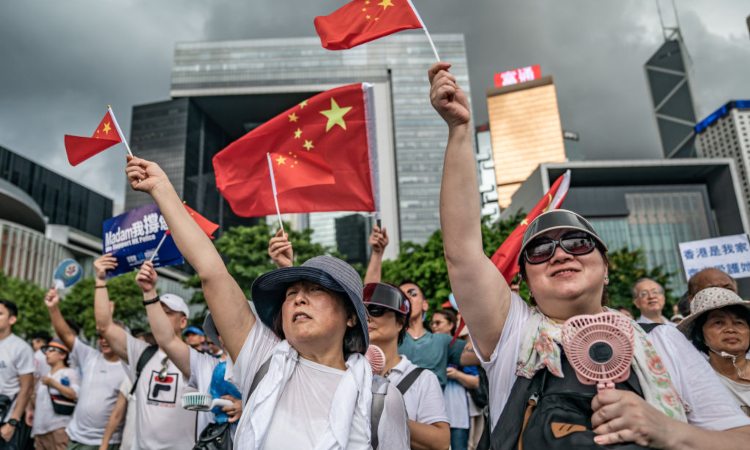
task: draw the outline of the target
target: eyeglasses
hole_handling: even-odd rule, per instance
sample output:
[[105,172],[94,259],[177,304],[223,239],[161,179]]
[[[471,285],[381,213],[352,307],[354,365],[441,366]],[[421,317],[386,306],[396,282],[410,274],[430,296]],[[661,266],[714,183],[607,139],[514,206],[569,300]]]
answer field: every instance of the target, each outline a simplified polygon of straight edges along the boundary
[[380,317],[384,315],[389,309],[381,306],[375,305],[367,305],[367,309],[368,313],[371,317]]
[[51,351],[57,352],[61,354],[65,354],[68,353],[63,350],[55,347],[48,346],[42,348],[43,353],[47,353]]
[[545,237],[535,240],[528,244],[524,252],[525,259],[530,264],[541,264],[551,259],[555,252],[558,245],[567,253],[571,255],[578,256],[584,255],[590,253],[596,248],[596,244],[593,238],[589,234],[578,232],[573,232],[564,235],[558,240]]
[[643,290],[639,292],[638,291],[637,297],[640,299],[644,299],[653,296],[663,295],[664,291],[662,289],[658,289],[654,288],[656,289],[647,290]]

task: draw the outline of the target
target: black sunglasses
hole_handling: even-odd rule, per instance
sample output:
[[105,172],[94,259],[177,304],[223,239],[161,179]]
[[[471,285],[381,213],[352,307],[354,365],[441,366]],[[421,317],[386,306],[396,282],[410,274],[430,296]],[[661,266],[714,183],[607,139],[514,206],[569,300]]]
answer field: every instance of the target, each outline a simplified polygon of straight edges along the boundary
[[371,317],[380,317],[384,315],[389,309],[381,306],[375,305],[367,305],[367,309],[368,313]]
[[596,247],[596,242],[589,234],[581,232],[573,232],[563,235],[557,240],[545,237],[537,239],[528,244],[524,251],[524,257],[529,264],[541,264],[551,259],[555,252],[558,244],[567,254],[578,256],[587,254],[593,251]]

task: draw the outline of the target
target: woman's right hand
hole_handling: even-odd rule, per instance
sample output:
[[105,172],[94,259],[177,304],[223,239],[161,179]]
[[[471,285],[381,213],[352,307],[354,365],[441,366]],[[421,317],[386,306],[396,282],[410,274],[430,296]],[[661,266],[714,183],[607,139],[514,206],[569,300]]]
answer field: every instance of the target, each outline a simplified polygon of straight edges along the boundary
[[94,268],[95,276],[98,280],[103,281],[106,279],[106,275],[107,271],[114,270],[117,266],[117,259],[108,253],[101,256],[95,260],[93,264]]
[[157,187],[169,184],[169,180],[167,176],[160,166],[154,162],[131,156],[127,156],[126,174],[131,187],[135,190],[152,194]]

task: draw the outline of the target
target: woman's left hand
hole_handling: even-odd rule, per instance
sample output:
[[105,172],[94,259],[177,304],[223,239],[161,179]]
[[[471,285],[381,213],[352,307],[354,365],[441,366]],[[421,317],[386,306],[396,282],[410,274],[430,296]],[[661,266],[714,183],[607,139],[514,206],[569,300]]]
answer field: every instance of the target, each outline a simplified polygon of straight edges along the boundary
[[453,367],[447,367],[446,372],[447,377],[450,379],[454,380],[458,379],[460,375],[460,371]]
[[41,378],[41,383],[45,385],[50,387],[54,387],[55,380],[51,377],[49,376],[45,376]]
[[669,448],[670,429],[672,420],[649,404],[642,398],[633,392],[614,389],[599,391],[592,401],[592,408],[594,412],[592,416],[592,429],[597,435],[594,440],[598,445],[608,445],[629,442],[633,442],[639,445],[652,448]]

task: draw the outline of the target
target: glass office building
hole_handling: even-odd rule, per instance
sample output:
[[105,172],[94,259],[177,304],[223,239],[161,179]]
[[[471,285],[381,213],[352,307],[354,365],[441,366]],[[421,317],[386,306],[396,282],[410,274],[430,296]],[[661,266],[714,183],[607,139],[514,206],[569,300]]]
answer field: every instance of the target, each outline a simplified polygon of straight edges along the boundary
[[48,223],[53,224],[66,225],[94,236],[101,236],[102,228],[102,222],[112,216],[113,208],[113,200],[87,188],[5,148],[0,147],[0,178],[6,180],[30,196],[40,208]]
[[[288,108],[315,94],[340,85],[358,82],[368,82],[374,84],[378,148],[378,169],[381,211],[384,223],[391,233],[391,250],[397,249],[399,240],[423,242],[439,227],[438,199],[443,157],[447,136],[446,126],[430,105],[426,71],[434,61],[434,56],[423,32],[405,32],[342,52],[323,50],[317,38],[303,38],[187,43],[176,44],[171,89],[172,100],[134,107],[131,143],[135,153],[163,164],[185,200],[213,220],[223,219],[223,226],[243,221],[232,216],[224,202],[218,199],[215,189],[210,158],[229,143]],[[432,35],[442,59],[453,62],[452,71],[468,93],[469,83],[464,39],[462,35]],[[127,191],[126,209],[147,201],[141,194]],[[334,218],[330,217],[330,228],[335,229]]]

